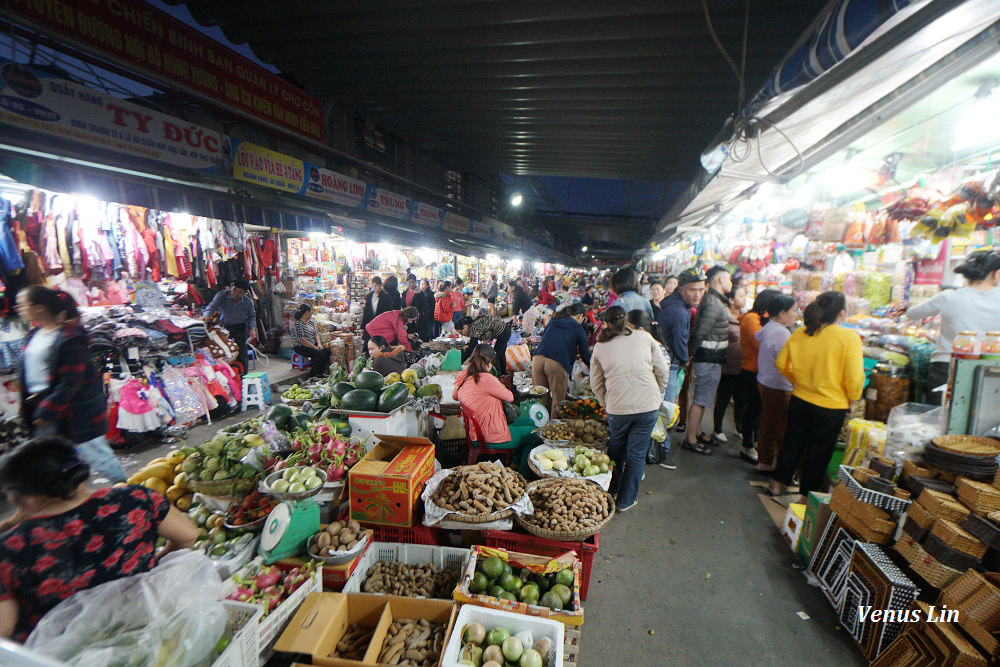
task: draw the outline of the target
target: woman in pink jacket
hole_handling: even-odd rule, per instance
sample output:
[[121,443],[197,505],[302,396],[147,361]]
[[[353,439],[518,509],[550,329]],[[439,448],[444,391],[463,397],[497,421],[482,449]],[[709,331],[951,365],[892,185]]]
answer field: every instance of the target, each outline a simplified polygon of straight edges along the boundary
[[474,350],[465,370],[456,377],[453,399],[458,400],[463,410],[476,419],[486,442],[491,448],[511,442],[511,436],[502,407],[502,401],[514,401],[514,396],[491,372],[496,353],[491,345],[482,342]]
[[366,325],[365,329],[369,337],[382,336],[391,346],[402,345],[406,351],[412,351],[409,336],[406,330],[407,325],[417,320],[420,314],[416,307],[411,306],[400,310],[387,311],[377,316]]

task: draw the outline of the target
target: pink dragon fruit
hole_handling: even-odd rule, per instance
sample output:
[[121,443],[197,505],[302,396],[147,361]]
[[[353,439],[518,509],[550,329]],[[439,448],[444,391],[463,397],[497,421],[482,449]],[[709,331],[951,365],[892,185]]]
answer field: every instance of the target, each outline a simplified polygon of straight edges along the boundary
[[274,566],[265,566],[260,568],[257,574],[253,579],[253,583],[257,590],[263,591],[281,582],[281,570]]

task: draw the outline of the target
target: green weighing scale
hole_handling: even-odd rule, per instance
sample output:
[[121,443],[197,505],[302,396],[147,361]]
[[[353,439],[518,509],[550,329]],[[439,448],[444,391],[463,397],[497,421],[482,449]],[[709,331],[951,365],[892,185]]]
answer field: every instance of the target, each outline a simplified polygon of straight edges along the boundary
[[[320,531],[320,516],[319,505],[310,498],[323,490],[323,484],[313,490],[297,493],[283,493],[272,490],[269,483],[275,475],[280,476],[280,471],[268,477],[260,491],[282,500],[269,514],[263,526],[258,550],[265,564],[270,564],[283,559],[299,555],[307,551],[308,538]],[[325,484],[326,478],[324,473],[322,477]]]

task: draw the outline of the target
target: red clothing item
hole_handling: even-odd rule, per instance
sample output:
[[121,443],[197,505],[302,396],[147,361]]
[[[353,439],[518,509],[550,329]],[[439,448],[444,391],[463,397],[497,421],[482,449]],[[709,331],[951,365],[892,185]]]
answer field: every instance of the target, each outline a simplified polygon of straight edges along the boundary
[[449,293],[443,293],[439,292],[435,294],[435,302],[434,319],[438,322],[447,322],[451,321],[453,313],[453,307],[451,298]]
[[148,265],[151,270],[153,283],[159,281],[161,277],[160,270],[160,265],[158,251],[158,247],[156,243],[156,234],[148,226],[141,234],[149,255]]
[[375,317],[365,328],[370,336],[383,336],[390,345],[402,345],[406,351],[412,351],[407,335],[403,319],[399,310],[395,310],[385,312]]
[[556,300],[553,294],[546,290],[541,290],[539,294],[538,300],[539,304],[549,306],[554,304]]
[[452,290],[450,296],[452,303],[452,313],[463,313],[465,309],[465,304],[464,295],[460,291]]
[[[456,378],[452,397],[460,402],[462,408],[475,418],[479,425],[487,444],[499,444],[511,441],[511,434],[503,412],[502,401],[514,401],[513,394],[495,377],[488,373],[479,373],[477,382],[471,378],[466,381],[467,371],[462,371]],[[474,440],[474,433],[470,436]]]

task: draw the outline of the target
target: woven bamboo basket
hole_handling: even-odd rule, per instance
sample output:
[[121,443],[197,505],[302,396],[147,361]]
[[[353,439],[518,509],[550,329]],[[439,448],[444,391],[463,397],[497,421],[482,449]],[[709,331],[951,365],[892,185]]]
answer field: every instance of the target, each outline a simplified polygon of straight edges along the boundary
[[927,529],[926,529],[915,521],[912,517],[907,516],[903,523],[902,530],[916,541],[922,542],[927,534]]
[[932,478],[936,476],[936,473],[932,469],[920,466],[910,460],[906,460],[903,465],[902,477],[920,476],[921,477]]
[[987,547],[974,536],[963,529],[955,523],[946,519],[939,519],[934,525],[930,532],[945,544],[951,547],[980,559],[985,555]]
[[918,498],[917,502],[923,505],[926,509],[937,517],[946,519],[960,524],[970,514],[969,510],[950,496],[932,489],[925,489]]
[[909,536],[904,536],[895,544],[895,549],[910,565],[914,571],[935,588],[941,589],[948,585],[960,576],[961,572],[945,566],[939,562],[924,550],[922,546]]
[[[516,522],[527,532],[538,537],[560,541],[582,541],[600,532],[611,520],[615,513],[615,502],[613,497],[597,485],[583,480],[578,480],[583,484],[589,484],[606,496],[608,503],[609,515],[590,528],[574,531],[556,531],[540,527],[528,521],[520,515],[515,515]],[[560,480],[544,479],[529,483],[526,492],[530,494],[531,490],[559,481]]]
[[924,506],[918,503],[912,503],[907,513],[907,517],[922,527],[925,531],[929,531],[933,526],[937,519],[934,515],[929,512]]
[[943,450],[959,454],[978,456],[994,456],[1000,453],[1000,442],[992,438],[964,435],[945,435],[931,439],[934,445]]
[[960,501],[974,512],[985,515],[993,511],[1000,511],[1000,489],[984,483],[959,477],[957,484],[957,494]]
[[976,537],[987,546],[1000,549],[1000,526],[988,519],[976,514],[970,514],[965,521],[961,524],[964,529]]
[[962,572],[980,565],[981,559],[947,545],[934,535],[929,532],[920,543],[927,552],[942,564],[948,567]]
[[1000,590],[975,570],[971,569],[965,572],[954,582],[942,591],[939,601],[954,609],[959,609],[964,620],[970,619],[980,624],[988,631],[993,632],[1000,628]]
[[[513,507],[509,507],[501,511],[485,515],[473,515],[454,512],[450,512],[444,516],[444,520],[470,524],[479,524],[488,523],[501,520],[509,517],[515,513]],[[522,486],[526,487],[527,483],[523,476],[513,470],[521,482]],[[512,505],[517,503],[523,496],[513,499]]]
[[[952,623],[925,623],[922,627],[935,645],[945,657],[945,661],[941,664],[953,665],[957,667],[986,667],[987,663],[985,659],[975,646],[969,642]],[[925,618],[929,611],[925,609]]]

